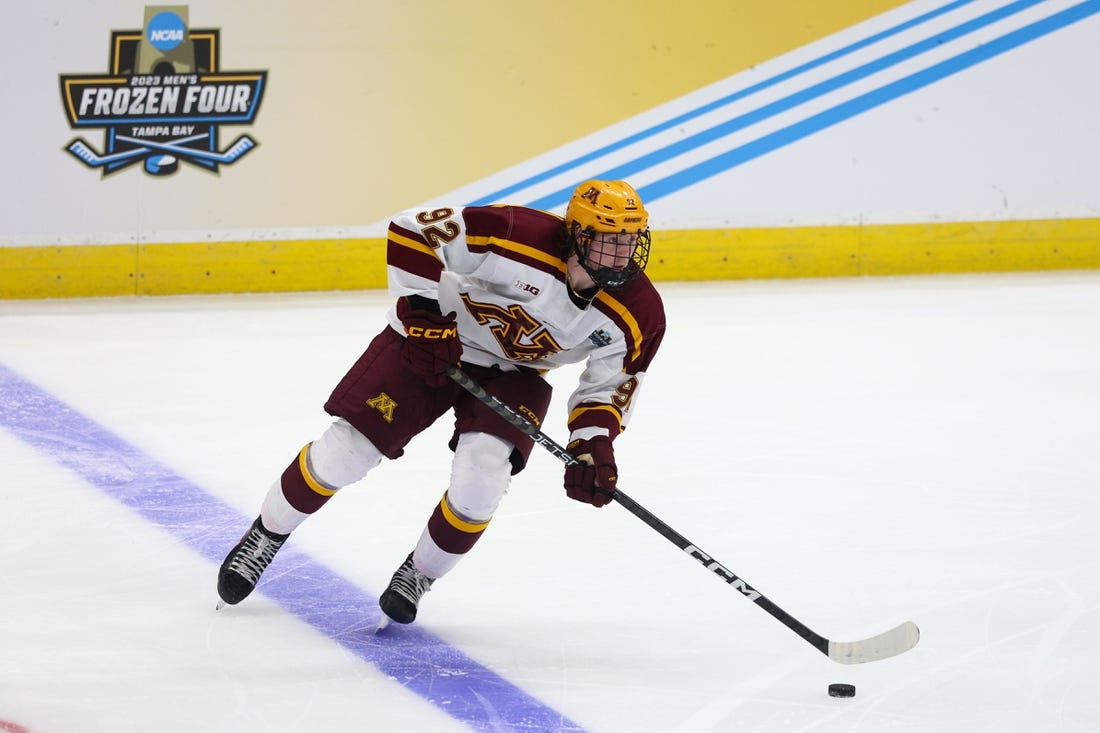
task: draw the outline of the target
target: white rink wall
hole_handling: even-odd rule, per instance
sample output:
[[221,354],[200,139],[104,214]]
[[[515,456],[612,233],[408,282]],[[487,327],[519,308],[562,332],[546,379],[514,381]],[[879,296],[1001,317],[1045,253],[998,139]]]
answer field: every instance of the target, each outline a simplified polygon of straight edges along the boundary
[[[549,15],[542,6],[479,0],[457,6],[425,1],[368,7],[346,0],[272,7],[260,2],[141,7],[112,1],[78,6],[56,1],[3,8],[16,39],[0,51],[15,73],[3,81],[21,107],[3,118],[13,182],[0,202],[0,299],[198,293],[384,289],[386,223],[402,209],[507,202],[560,213],[576,183],[592,178],[629,180],[651,213],[655,249],[647,274],[656,282],[1100,268],[1100,222],[1091,178],[1100,163],[1100,100],[1087,92],[1100,38],[1100,0],[856,0],[759,2],[697,0],[681,13],[644,1],[615,16],[618,32],[596,44],[576,30],[591,25],[592,8],[579,0],[564,0]],[[257,84],[249,114],[189,129],[179,114],[81,118],[74,94],[111,96],[144,77],[128,75],[135,47],[156,59],[153,15],[174,9],[208,70],[191,85]]]
[[[400,90],[421,83],[416,63],[441,64],[431,49],[405,41],[404,56],[393,53],[399,12],[339,2],[277,8],[257,2],[190,4],[191,27],[221,29],[221,70],[268,70],[270,82],[253,125],[221,127],[222,148],[243,132],[260,142],[253,152],[215,174],[190,166],[159,180],[134,167],[102,178],[62,149],[77,135],[103,150],[101,131],[70,129],[59,98],[58,75],[106,72],[111,30],[140,28],[143,5],[111,0],[89,3],[6,3],[0,13],[13,35],[4,48],[4,99],[16,100],[0,122],[9,144],[7,186],[0,203],[0,245],[17,246],[379,235],[390,212],[423,202],[466,203],[538,176],[543,179],[506,196],[513,203],[550,203],[545,194],[586,177],[625,170],[648,198],[655,229],[806,226],[875,223],[1081,218],[1098,216],[1094,173],[1100,166],[1100,97],[1089,92],[1100,52],[1100,19],[1096,2],[977,0],[970,2],[918,1],[898,6],[731,75],[564,141],[554,138],[552,119],[542,129],[497,123],[486,141],[469,140],[471,164],[457,165],[421,137],[454,128],[459,119],[478,115],[477,87],[460,91],[466,106],[426,119],[403,116]],[[857,101],[929,69],[1024,32],[1027,41],[873,106]],[[656,183],[747,145],[760,154],[683,186],[658,188]],[[511,77],[506,67],[473,69],[489,101],[538,81]],[[753,114],[761,119],[696,147],[692,136]],[[942,32],[956,35],[932,49],[889,64],[890,58]],[[701,106],[764,83],[765,88],[702,115],[692,116]],[[823,93],[809,92],[870,64],[883,67]],[[627,137],[686,115],[690,118],[629,145]],[[884,32],[892,35],[824,63],[822,59]],[[831,113],[836,120],[799,137],[798,126]],[[495,159],[491,153],[512,136],[527,145]],[[647,167],[645,159],[673,144],[686,148]],[[584,81],[574,80],[571,89],[547,89],[542,94],[565,99]],[[370,48],[385,47],[391,58],[383,70]],[[477,3],[471,12],[500,13],[500,6]],[[575,160],[607,146],[612,150],[577,164]],[[382,141],[393,161],[364,141]],[[683,50],[666,65],[694,60]],[[421,3],[408,12],[422,15],[434,5]],[[1058,24],[1064,12],[1077,12],[1077,19]],[[809,95],[804,103],[790,104],[791,95]],[[324,19],[329,31],[308,31]]]

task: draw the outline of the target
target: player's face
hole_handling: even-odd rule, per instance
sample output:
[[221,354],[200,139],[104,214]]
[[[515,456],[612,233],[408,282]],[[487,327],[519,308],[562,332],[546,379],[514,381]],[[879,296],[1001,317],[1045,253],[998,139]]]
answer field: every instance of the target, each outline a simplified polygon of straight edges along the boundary
[[609,268],[616,271],[620,271],[629,265],[633,256],[638,240],[638,234],[595,232],[592,237],[588,248],[586,261],[589,267],[593,269]]

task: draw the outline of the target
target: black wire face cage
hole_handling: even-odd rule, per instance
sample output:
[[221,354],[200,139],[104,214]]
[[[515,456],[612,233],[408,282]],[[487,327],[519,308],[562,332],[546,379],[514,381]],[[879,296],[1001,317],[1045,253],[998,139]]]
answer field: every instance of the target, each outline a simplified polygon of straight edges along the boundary
[[614,239],[604,238],[621,236],[612,233],[598,232],[591,227],[582,232],[578,230],[574,244],[581,266],[601,289],[613,289],[623,287],[643,272],[648,264],[651,236],[648,228],[637,235],[637,240],[629,262],[626,266],[619,269],[609,266],[600,266],[592,265],[589,260],[599,261],[611,257],[617,248],[622,246]]

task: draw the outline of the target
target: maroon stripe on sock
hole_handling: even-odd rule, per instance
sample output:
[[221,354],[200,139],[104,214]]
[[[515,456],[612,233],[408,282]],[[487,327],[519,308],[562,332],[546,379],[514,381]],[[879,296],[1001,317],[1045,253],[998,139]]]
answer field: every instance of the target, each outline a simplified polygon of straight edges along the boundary
[[443,512],[441,503],[437,504],[428,522],[428,531],[433,541],[444,551],[454,554],[465,554],[471,549],[483,533],[484,529],[476,532],[466,532],[454,526],[448,522]]
[[311,488],[302,472],[301,463],[297,455],[281,476],[281,487],[284,496],[294,509],[302,513],[311,514],[320,509],[331,497],[319,494]]

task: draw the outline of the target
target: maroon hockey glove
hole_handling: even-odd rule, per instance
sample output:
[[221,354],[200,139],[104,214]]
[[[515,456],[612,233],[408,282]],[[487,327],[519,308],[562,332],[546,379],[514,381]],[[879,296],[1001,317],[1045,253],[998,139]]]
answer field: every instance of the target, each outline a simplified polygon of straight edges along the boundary
[[588,440],[574,440],[568,444],[567,449],[580,463],[565,466],[564,484],[567,495],[571,498],[598,507],[602,507],[611,501],[616,487],[617,473],[612,442],[607,436],[597,436]]
[[425,310],[409,310],[402,308],[398,311],[406,332],[406,339],[402,349],[402,358],[410,370],[419,375],[431,386],[439,387],[448,384],[447,368],[459,362],[462,351],[455,322],[455,313],[451,312],[445,316]]

